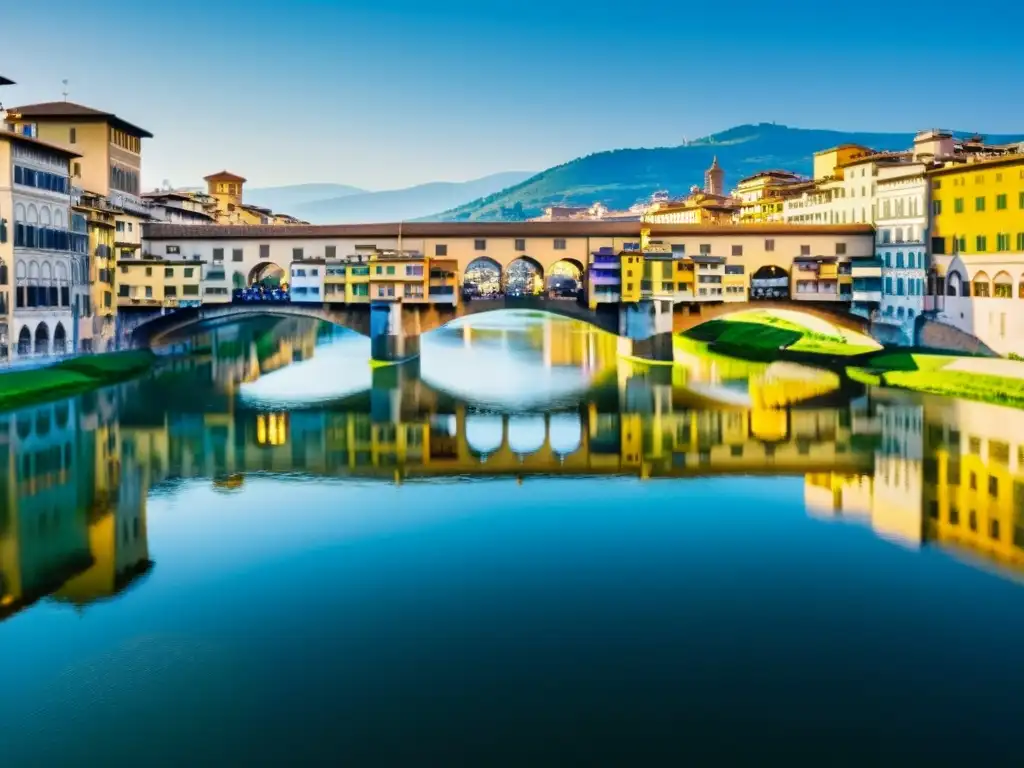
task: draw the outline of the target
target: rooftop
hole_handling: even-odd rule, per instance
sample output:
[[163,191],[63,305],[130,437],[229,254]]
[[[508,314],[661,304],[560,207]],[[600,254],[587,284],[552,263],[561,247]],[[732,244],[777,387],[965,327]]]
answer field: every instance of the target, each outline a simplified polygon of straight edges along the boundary
[[230,181],[244,183],[247,181],[245,178],[231,173],[226,170],[221,171],[204,177],[204,181]]
[[60,154],[68,158],[82,157],[79,154],[57,145],[27,136],[17,132],[13,130],[0,130],[0,138],[18,143],[44,148],[50,150],[56,154]]
[[570,221],[499,222],[427,222],[330,225],[260,226],[238,225],[191,226],[158,223],[145,225],[145,238],[159,240],[186,240],[312,238],[397,238],[401,229],[402,238],[515,237],[627,237],[639,239],[642,228],[649,230],[651,235],[675,236],[698,235],[774,235],[799,234],[873,235],[874,228],[868,224],[824,225],[774,223],[734,225],[642,224],[637,221]]
[[40,119],[59,119],[88,122],[93,121],[107,121],[114,127],[141,138],[153,138],[151,133],[120,118],[114,113],[104,112],[72,102],[63,101],[32,104],[13,108],[9,111],[25,117]]

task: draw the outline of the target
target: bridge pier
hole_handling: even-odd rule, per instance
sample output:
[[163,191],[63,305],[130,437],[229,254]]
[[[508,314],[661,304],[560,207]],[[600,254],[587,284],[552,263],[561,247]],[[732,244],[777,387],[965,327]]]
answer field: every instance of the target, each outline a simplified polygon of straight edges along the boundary
[[420,379],[420,362],[418,358],[399,364],[376,367],[372,372],[372,386],[370,392],[370,415],[372,423],[397,423],[403,421],[403,416],[409,404],[407,397]]
[[420,349],[419,313],[413,312],[403,312],[403,305],[398,302],[371,303],[370,313],[371,360],[380,363],[400,363],[418,356]]
[[672,339],[673,333],[673,309],[671,301],[659,300],[643,300],[635,303],[621,305],[619,312],[619,334],[618,350],[620,355],[639,358],[653,362],[672,362],[674,358]]

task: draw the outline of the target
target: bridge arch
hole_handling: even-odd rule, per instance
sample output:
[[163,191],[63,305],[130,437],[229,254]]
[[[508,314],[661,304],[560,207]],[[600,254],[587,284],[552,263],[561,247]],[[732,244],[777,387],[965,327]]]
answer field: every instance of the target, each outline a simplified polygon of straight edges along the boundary
[[583,435],[584,425],[583,420],[578,413],[555,413],[550,416],[549,435],[549,442],[552,450],[556,455],[565,456],[571,455],[581,448],[583,444]]
[[538,414],[511,416],[508,421],[508,442],[510,450],[517,455],[531,455],[542,449],[547,441],[547,430],[545,416]]
[[503,289],[503,272],[501,264],[496,260],[487,256],[480,256],[471,261],[466,267],[462,276],[463,293],[474,296],[486,296],[498,294]]
[[504,269],[503,289],[507,293],[527,295],[536,295],[542,293],[544,289],[544,280],[545,276],[543,267],[537,259],[524,254],[511,261]]
[[287,285],[287,272],[279,265],[272,261],[264,260],[254,265],[249,271],[247,281],[247,286],[253,286],[259,283],[268,284],[272,284],[276,279],[277,285]]
[[547,291],[562,295],[567,295],[578,292],[582,287],[585,271],[584,265],[577,259],[568,257],[560,259],[552,264],[548,270],[544,282],[544,286]]
[[710,320],[723,318],[728,316],[762,312],[768,312],[804,325],[811,331],[819,330],[823,332],[828,330],[821,325],[822,321],[833,327],[829,330],[843,329],[867,335],[870,330],[870,320],[861,316],[850,314],[845,306],[826,302],[821,303],[778,301],[750,301],[696,306],[696,312],[675,312],[673,318],[673,332],[681,333],[694,329]]
[[751,275],[750,300],[787,300],[790,296],[790,281],[791,277],[789,271],[777,265],[764,265],[757,270]]
[[466,417],[465,424],[465,436],[467,446],[472,454],[479,456],[488,456],[500,450],[504,441],[504,419],[499,415],[474,414]]

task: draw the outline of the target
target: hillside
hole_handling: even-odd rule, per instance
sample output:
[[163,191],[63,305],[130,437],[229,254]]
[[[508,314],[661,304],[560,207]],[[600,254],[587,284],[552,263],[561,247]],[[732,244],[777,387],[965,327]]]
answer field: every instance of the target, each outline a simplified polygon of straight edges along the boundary
[[246,201],[292,215],[315,224],[368,223],[416,219],[484,196],[493,194],[533,176],[533,172],[509,171],[465,182],[433,182],[400,189],[371,192],[343,185],[321,184],[308,184],[246,191]]
[[[507,220],[541,215],[543,207],[556,204],[585,205],[600,201],[612,209],[624,209],[658,190],[667,189],[673,197],[681,197],[694,185],[702,185],[704,172],[715,155],[726,174],[727,189],[746,176],[764,169],[783,169],[811,175],[814,152],[844,143],[857,143],[881,150],[909,149],[913,139],[912,133],[863,133],[794,128],[772,124],[739,126],[681,146],[649,149],[620,149],[592,154],[546,170],[513,187],[430,216],[430,220]],[[1023,140],[1024,136],[987,136],[994,143]]]

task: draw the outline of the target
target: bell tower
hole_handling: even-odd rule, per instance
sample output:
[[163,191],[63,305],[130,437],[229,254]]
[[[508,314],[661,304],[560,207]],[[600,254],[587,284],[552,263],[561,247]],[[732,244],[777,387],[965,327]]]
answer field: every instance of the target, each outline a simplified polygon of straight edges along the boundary
[[724,172],[719,165],[717,160],[717,156],[714,156],[712,166],[705,172],[704,187],[704,193],[711,195],[724,196]]

